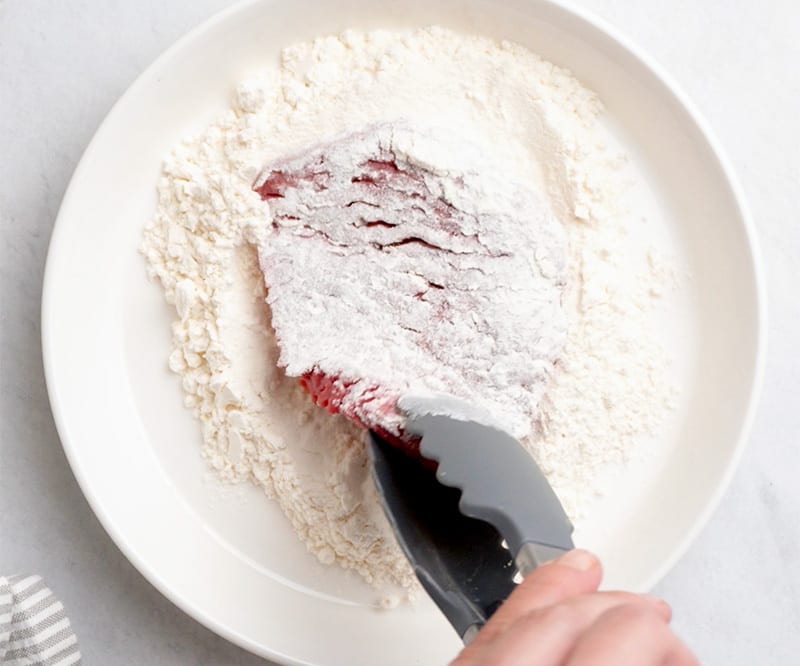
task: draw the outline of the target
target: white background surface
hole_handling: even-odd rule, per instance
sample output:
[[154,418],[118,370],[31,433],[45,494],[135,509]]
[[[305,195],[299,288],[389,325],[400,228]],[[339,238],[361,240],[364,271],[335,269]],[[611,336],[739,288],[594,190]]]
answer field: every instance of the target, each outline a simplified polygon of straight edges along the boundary
[[[228,2],[220,0],[122,2],[118,0],[0,0],[0,220],[3,226],[0,260],[2,292],[2,412],[0,429],[0,573],[33,572],[42,574],[64,601],[80,639],[86,664],[251,664],[264,663],[213,635],[163,599],[125,560],[91,514],[67,466],[50,415],[41,367],[39,337],[39,299],[47,242],[60,199],[82,151],[108,109],[139,72],[172,41]],[[797,383],[800,378],[800,300],[792,292],[799,273],[800,229],[795,203],[800,182],[800,8],[794,1],[584,0],[578,4],[596,12],[650,52],[690,94],[726,148],[748,196],[760,235],[769,283],[770,346],[764,395],[750,446],[729,494],[690,552],[656,590],[674,605],[677,628],[707,664],[795,664],[800,653],[800,482],[800,454],[794,434],[800,430]]]

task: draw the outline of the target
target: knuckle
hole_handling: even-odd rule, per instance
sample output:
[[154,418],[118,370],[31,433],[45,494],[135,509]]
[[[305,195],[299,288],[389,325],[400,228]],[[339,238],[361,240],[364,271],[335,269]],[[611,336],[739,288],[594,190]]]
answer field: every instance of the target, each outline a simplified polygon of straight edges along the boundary
[[570,595],[568,587],[562,579],[554,578],[548,578],[540,581],[536,584],[532,586],[532,591],[541,596],[556,600],[560,600]]
[[643,603],[644,599],[639,595],[633,593],[621,591],[613,591],[609,592],[603,592],[599,593],[606,597],[607,599],[619,602],[621,604],[627,604],[634,605]]
[[525,619],[526,624],[531,625],[536,625],[545,624],[549,626],[555,625],[558,626],[570,626],[574,619],[575,612],[569,605],[563,604],[557,604],[545,608],[536,610],[528,614]]
[[574,615],[574,610],[569,605],[563,604],[558,604],[545,609],[541,612],[543,618],[551,622],[560,623],[570,623]]
[[638,600],[635,602],[622,604],[618,609],[619,614],[632,624],[645,628],[663,624],[663,621],[654,608]]

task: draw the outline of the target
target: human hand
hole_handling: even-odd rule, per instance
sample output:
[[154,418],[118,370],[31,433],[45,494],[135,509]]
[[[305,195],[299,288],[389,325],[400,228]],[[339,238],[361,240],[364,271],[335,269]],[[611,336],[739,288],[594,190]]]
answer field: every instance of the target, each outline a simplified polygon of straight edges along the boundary
[[622,592],[597,592],[603,573],[598,559],[586,551],[574,550],[530,573],[497,611],[469,645],[460,654],[450,666],[699,666],[699,662],[669,628],[671,609],[662,599]]

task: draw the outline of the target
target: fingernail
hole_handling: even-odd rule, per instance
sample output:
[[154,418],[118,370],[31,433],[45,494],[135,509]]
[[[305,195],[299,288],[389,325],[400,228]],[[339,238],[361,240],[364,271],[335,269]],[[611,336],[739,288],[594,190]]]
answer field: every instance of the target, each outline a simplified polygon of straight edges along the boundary
[[580,571],[588,571],[597,565],[597,558],[587,551],[579,549],[574,549],[561,556],[555,562]]

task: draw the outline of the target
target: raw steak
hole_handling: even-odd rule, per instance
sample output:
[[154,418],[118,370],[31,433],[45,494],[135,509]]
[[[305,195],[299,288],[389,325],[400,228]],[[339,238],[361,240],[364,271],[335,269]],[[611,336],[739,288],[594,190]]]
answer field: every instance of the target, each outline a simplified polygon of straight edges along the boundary
[[561,304],[565,263],[565,236],[560,225],[534,192],[510,181],[478,151],[442,131],[412,129],[403,124],[385,124],[337,139],[296,156],[268,164],[253,186],[270,207],[271,225],[260,233],[259,250],[282,365],[289,376],[297,376],[318,405],[342,414],[398,442],[405,442],[402,414],[396,408],[402,394],[448,393],[481,406],[519,438],[529,433],[554,362],[559,358],[566,334]]

